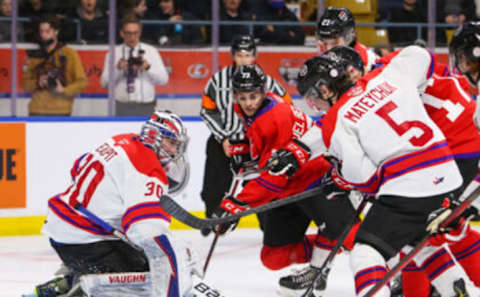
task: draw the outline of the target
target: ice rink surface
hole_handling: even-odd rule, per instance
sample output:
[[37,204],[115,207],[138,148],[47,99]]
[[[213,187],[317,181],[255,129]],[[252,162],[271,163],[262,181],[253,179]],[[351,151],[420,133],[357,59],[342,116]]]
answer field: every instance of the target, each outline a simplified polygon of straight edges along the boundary
[[[260,231],[255,229],[239,229],[231,233],[219,238],[214,254],[207,269],[206,282],[219,290],[227,297],[272,297],[277,296],[278,281],[279,277],[290,272],[291,268],[278,271],[272,271],[263,267],[260,260],[260,251],[262,244],[262,235]],[[60,261],[53,249],[49,246],[48,239],[43,236],[19,236],[17,237],[0,237],[0,297],[18,297],[25,293],[33,292],[33,287],[52,278],[54,273],[59,267]],[[347,256],[340,254],[337,258],[329,279],[327,290],[323,297],[354,297],[354,286]],[[197,250],[202,268],[214,235],[202,237],[199,231],[193,230],[187,231],[173,231],[174,235],[189,241]]]

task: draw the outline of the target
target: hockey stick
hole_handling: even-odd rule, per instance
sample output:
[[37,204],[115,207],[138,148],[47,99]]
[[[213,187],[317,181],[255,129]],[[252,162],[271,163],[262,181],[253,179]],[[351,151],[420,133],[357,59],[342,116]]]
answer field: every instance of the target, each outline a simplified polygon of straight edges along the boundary
[[356,210],[352,219],[345,228],[336,240],[337,241],[330,252],[325,260],[319,269],[311,285],[307,289],[300,297],[311,297],[316,283],[322,281],[326,282],[328,275],[332,265],[334,259],[343,245],[344,242],[350,232],[352,228],[358,221],[360,216],[368,201],[369,200],[364,196],[362,201]]
[[160,200],[160,204],[166,212],[179,221],[187,225],[196,229],[208,228],[212,228],[216,225],[232,221],[251,214],[263,212],[275,208],[315,196],[322,193],[322,190],[319,186],[301,193],[289,196],[285,198],[273,201],[266,204],[243,211],[239,213],[226,216],[221,218],[203,219],[197,217],[191,214],[171,198],[166,195],[162,196]]
[[[369,290],[364,297],[371,297],[381,289],[391,278],[408,264],[428,243],[429,239],[432,234],[426,234],[422,239],[414,248],[391,269],[386,273],[384,277]],[[441,222],[439,229],[445,228],[471,205],[473,201],[479,197],[480,193],[480,185],[477,185],[475,190],[468,195],[467,197],[462,199],[464,192],[458,200],[462,202]],[[476,181],[472,181],[472,183],[476,183]]]
[[[217,242],[220,235],[220,228],[218,228],[215,232],[214,238],[209,250],[203,269],[203,275],[205,275],[211,258]],[[236,175],[234,171],[234,179],[233,177],[232,183],[229,190],[226,194],[227,195],[234,195],[238,186],[240,182],[243,178],[243,174],[242,176],[241,173],[237,174]]]
[[79,203],[78,203],[74,206],[74,210],[75,209],[100,226],[105,230],[115,236],[129,245],[135,249],[139,251],[143,251],[143,249],[135,244],[122,232],[116,229],[112,226],[91,212],[85,208]]

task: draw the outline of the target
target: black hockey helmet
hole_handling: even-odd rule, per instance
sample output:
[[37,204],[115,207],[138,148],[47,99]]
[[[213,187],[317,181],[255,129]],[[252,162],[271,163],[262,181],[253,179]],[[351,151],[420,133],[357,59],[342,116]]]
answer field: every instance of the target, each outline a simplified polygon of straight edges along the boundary
[[339,58],[345,60],[348,65],[351,65],[357,69],[363,72],[364,70],[364,64],[362,59],[360,55],[356,50],[351,47],[347,46],[337,46],[325,52],[324,55],[326,55]]
[[[458,70],[463,71],[458,66],[462,60],[469,62],[480,62],[480,22],[468,22],[463,24],[458,28],[454,34],[450,43],[449,47],[450,65],[458,68]],[[463,73],[469,80],[472,84],[476,84],[478,79],[474,79],[469,73]]]
[[[336,96],[340,97],[343,93],[351,87],[352,83],[346,70],[347,64],[344,60],[337,57],[323,55],[311,58],[305,62],[303,67],[300,71],[297,80],[297,88],[299,92],[307,101],[310,107],[314,108],[310,101],[320,99],[327,102],[330,106],[333,105],[332,98]],[[324,85],[334,92],[333,96],[327,98],[323,98],[320,88],[321,85]]]
[[354,41],[355,37],[355,21],[352,12],[347,8],[328,7],[323,14],[320,19],[317,25],[317,36],[320,40],[323,39],[333,39],[339,37],[343,37],[349,45]]
[[232,80],[232,86],[234,91],[239,92],[245,92],[259,90],[264,90],[265,83],[266,77],[261,67],[257,65],[245,65],[237,68],[237,69],[233,75]]
[[233,56],[236,51],[246,51],[251,52],[251,50],[255,56],[256,52],[256,44],[253,36],[246,34],[242,34],[244,35],[237,35],[233,38],[231,46],[231,53]]

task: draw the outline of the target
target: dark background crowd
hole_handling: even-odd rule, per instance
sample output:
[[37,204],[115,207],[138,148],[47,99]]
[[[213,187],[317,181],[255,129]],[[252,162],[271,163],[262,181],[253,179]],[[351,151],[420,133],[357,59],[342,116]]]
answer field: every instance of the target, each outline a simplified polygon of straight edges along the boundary
[[[283,45],[304,45],[306,36],[314,33],[313,27],[294,23],[308,21],[316,21],[316,0],[219,0],[220,6],[219,16],[221,21],[246,21],[254,24],[259,21],[289,21],[287,25],[270,25],[263,23],[250,27],[247,23],[243,25],[220,25],[219,40],[221,44],[229,44],[233,36],[244,33],[253,34],[262,44]],[[120,24],[122,18],[133,16],[141,20],[144,25],[143,41],[159,46],[186,46],[207,44],[211,42],[211,26],[207,24],[181,24],[174,21],[208,21],[212,19],[211,0],[117,0],[117,23]],[[19,16],[21,20],[17,26],[18,40],[24,42],[36,42],[35,22],[47,14],[57,15],[61,23],[60,40],[67,43],[100,44],[108,43],[108,0],[19,0]],[[377,9],[373,21],[377,22],[379,27],[386,23],[427,23],[427,0],[376,0]],[[479,19],[480,13],[480,0],[437,0],[436,22],[456,25],[466,21]],[[388,31],[388,39],[390,43],[401,46],[410,43],[418,38],[416,27],[386,27]],[[1,19],[0,34],[0,42],[7,42],[11,41],[9,17],[12,13],[11,0],[0,0],[0,16],[7,18]],[[437,42],[441,45],[446,43],[447,35],[444,28],[437,28]],[[425,27],[420,34],[425,39],[426,33]],[[291,10],[292,5],[298,7],[299,11]],[[155,21],[173,22],[159,24]],[[356,22],[362,22],[361,17]],[[324,1],[328,5],[330,1]]]

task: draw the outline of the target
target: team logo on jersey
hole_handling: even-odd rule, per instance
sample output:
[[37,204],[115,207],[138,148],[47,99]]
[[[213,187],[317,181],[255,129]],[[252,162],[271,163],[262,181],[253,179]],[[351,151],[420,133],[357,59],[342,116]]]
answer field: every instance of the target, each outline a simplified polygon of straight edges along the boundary
[[202,79],[208,76],[209,72],[209,68],[203,64],[193,64],[188,67],[187,72],[190,77],[194,79]]
[[433,182],[435,186],[436,185],[437,185],[443,182],[445,178],[443,177],[435,177]]
[[290,59],[286,58],[281,60],[278,72],[286,83],[292,86],[296,86],[297,81],[297,77],[300,72],[300,75],[305,75],[308,69],[303,65],[305,60],[305,59],[296,58]]

